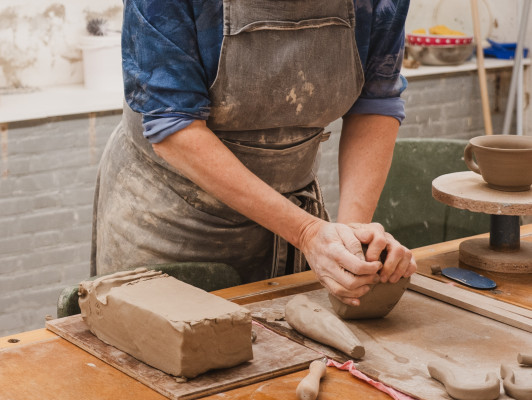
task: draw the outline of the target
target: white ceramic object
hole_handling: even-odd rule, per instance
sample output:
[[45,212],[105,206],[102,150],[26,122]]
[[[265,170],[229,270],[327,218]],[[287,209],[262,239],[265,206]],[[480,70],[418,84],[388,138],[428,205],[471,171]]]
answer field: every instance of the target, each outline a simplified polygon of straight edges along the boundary
[[121,40],[120,34],[115,34],[104,36],[82,36],[80,43],[83,55],[84,84],[87,89],[96,90],[111,91],[122,90],[123,86],[122,71]]

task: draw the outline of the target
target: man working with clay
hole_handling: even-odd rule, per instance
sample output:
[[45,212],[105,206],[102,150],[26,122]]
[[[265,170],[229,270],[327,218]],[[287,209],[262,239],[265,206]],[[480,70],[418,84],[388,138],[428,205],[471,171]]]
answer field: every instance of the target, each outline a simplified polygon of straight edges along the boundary
[[[374,282],[396,282],[403,276],[410,276],[417,269],[411,253],[371,219],[389,169],[398,127],[404,116],[404,104],[399,97],[407,83],[399,73],[402,60],[404,31],[408,0],[203,0],[124,0],[123,63],[126,103],[122,122],[110,138],[101,161],[95,203],[92,262],[92,274],[105,274],[134,266],[182,261],[223,262],[235,268],[244,283],[304,270],[308,265],[325,288],[347,304],[356,305]],[[328,221],[316,175],[320,142],[327,139],[323,127],[344,116],[339,154],[340,198],[337,224]],[[379,254],[386,249],[388,255],[383,265],[379,260]],[[369,245],[365,258],[360,244]]]

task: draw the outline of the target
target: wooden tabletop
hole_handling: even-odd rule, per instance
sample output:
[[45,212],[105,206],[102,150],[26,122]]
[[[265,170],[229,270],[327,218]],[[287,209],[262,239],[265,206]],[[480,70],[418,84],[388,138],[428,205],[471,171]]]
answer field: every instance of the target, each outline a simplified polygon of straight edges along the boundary
[[[131,399],[162,400],[166,398],[105,363],[45,329],[40,329],[8,336],[0,339],[0,385],[3,395],[12,400],[33,398],[58,400],[78,398],[87,399]],[[314,290],[322,286],[316,281],[312,270],[302,273],[248,284],[216,291],[215,294],[240,304],[247,304]],[[306,370],[287,375],[208,397],[208,399],[254,399],[258,400],[275,399],[295,399],[295,388],[302,377],[306,375]],[[335,399],[389,399],[388,395],[355,378],[348,373],[329,366],[327,374],[322,383],[320,400]],[[426,259],[435,260],[440,256],[449,262],[454,262],[454,257],[458,260],[457,250],[460,242],[465,239],[459,239],[413,250],[417,262],[423,264]],[[532,236],[532,224],[521,228],[522,236]]]

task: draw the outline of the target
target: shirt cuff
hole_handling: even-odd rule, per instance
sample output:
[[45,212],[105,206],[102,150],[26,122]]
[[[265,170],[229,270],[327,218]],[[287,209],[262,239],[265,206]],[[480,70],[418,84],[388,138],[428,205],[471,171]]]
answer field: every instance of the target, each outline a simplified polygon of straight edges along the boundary
[[373,114],[389,116],[396,118],[401,124],[405,117],[405,111],[404,100],[399,97],[393,97],[389,98],[359,98],[352,107],[345,115],[358,114]]
[[143,115],[143,119],[144,137],[151,143],[159,143],[169,136],[176,132],[189,126],[196,119],[187,117],[161,117],[155,118]]

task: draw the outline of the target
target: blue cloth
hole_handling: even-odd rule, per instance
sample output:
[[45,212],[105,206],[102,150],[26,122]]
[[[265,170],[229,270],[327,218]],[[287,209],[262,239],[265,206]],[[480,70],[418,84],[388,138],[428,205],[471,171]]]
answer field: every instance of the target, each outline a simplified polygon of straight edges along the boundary
[[[156,143],[175,132],[187,126],[195,119],[207,120],[210,106],[208,91],[216,76],[223,34],[223,17],[222,0],[124,0],[124,18],[122,40],[124,86],[126,100],[130,107],[143,115],[144,134],[150,142]],[[404,104],[400,96],[407,84],[406,79],[400,74],[404,45],[404,25],[410,0],[354,0],[356,19],[355,35],[360,56],[364,69],[365,83],[360,97],[347,114],[377,114],[395,117],[401,122],[404,118]]]

